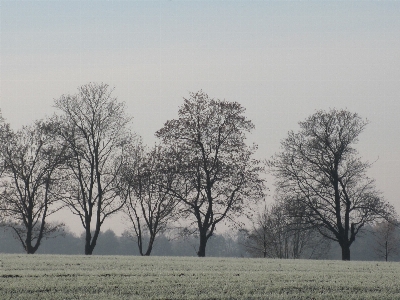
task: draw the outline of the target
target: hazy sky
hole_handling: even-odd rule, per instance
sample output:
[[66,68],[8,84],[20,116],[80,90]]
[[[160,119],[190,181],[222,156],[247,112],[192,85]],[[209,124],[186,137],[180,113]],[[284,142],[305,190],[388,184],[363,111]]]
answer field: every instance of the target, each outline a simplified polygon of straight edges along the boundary
[[[212,97],[240,102],[246,109],[246,114],[257,126],[249,139],[259,145],[258,158],[268,158],[279,149],[281,140],[286,137],[288,130],[298,130],[297,123],[319,109],[346,108],[368,119],[370,123],[360,137],[359,150],[362,157],[375,163],[369,174],[376,179],[377,186],[400,213],[400,200],[398,196],[400,161],[400,1],[106,1],[0,1],[1,7],[1,90],[0,107],[3,115],[14,129],[54,113],[53,99],[67,93],[75,93],[78,86],[91,82],[105,82],[115,87],[115,94],[120,101],[125,101],[129,114],[134,117],[133,128],[149,145],[155,141],[154,134],[166,120],[176,117],[178,108],[190,91],[202,89]],[[68,215],[66,220],[72,231],[82,231],[77,219]],[[120,233],[125,228],[115,219],[105,225]],[[267,186],[273,187],[270,179]]]

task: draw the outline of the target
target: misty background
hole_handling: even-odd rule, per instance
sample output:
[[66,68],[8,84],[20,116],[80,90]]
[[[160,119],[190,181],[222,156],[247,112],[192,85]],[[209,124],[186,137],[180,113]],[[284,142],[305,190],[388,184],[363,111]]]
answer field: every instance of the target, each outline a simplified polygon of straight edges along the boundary
[[[207,257],[255,257],[246,246],[246,236],[239,232],[232,232],[213,235],[210,239],[207,245]],[[109,229],[101,233],[93,253],[95,255],[131,255],[140,256],[136,241],[130,237],[127,231],[123,232],[119,237],[113,230]],[[193,236],[188,238],[177,238],[172,235],[167,236],[162,234],[156,239],[151,256],[186,256],[197,257],[198,238]],[[84,243],[84,235],[79,236],[66,230],[63,235],[59,235],[53,238],[43,240],[36,254],[57,254],[82,255],[82,250]],[[352,260],[373,261],[385,260],[381,253],[377,252],[376,241],[376,237],[372,232],[369,226],[366,232],[358,237],[351,247]],[[341,247],[336,243],[331,243],[325,240],[329,245],[320,249],[307,249],[302,253],[300,258],[307,259],[318,259],[341,260]],[[10,229],[0,229],[0,253],[17,253],[24,254],[25,252],[19,241],[14,238]],[[388,258],[389,261],[400,261],[400,252],[396,251],[393,253],[391,252]],[[257,257],[263,257],[261,252]]]
[[[259,144],[257,158],[266,159],[279,150],[281,140],[286,137],[288,130],[298,130],[298,123],[319,109],[346,108],[371,122],[360,136],[358,148],[363,159],[374,163],[369,173],[387,200],[400,210],[397,188],[400,180],[400,48],[400,1],[350,1],[346,2],[316,1],[299,2],[263,1],[18,1],[0,1],[0,7],[0,106],[3,116],[13,129],[17,129],[47,115],[52,115],[54,99],[64,94],[75,93],[77,87],[90,82],[104,82],[115,87],[114,95],[126,103],[127,113],[134,117],[132,129],[142,136],[145,143],[151,145],[155,142],[154,132],[162,127],[166,121],[177,117],[178,108],[191,91],[204,90],[210,97],[240,102],[246,109],[246,115],[256,126],[248,141]],[[81,223],[67,209],[52,216],[48,220],[63,220],[77,239],[82,231]],[[103,230],[111,227],[119,237],[127,227],[119,215],[105,222]],[[273,178],[268,177],[267,187],[272,191],[265,201],[272,202]]]

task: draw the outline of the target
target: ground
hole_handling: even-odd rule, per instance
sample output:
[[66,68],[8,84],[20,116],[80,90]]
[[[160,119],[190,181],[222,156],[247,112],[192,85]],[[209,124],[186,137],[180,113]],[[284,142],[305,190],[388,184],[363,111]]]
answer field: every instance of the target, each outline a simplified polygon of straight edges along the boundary
[[400,263],[323,261],[234,258],[145,257],[127,256],[75,256],[45,255],[0,255],[0,299],[94,299],[98,300],[103,299],[400,299]]

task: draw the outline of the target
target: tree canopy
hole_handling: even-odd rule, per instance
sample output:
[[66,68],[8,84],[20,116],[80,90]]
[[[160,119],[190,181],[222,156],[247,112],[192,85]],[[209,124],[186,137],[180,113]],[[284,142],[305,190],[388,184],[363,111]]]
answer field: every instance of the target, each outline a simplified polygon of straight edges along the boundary
[[123,198],[118,197],[117,181],[119,172],[123,164],[124,151],[135,140],[135,136],[131,134],[127,126],[131,119],[125,115],[124,103],[118,102],[116,98],[112,96],[112,89],[106,84],[90,83],[78,88],[78,93],[73,95],[64,95],[55,100],[55,106],[63,113],[54,119],[57,139],[67,146],[69,159],[67,161],[68,173],[68,186],[63,200],[73,213],[78,216],[85,230],[85,254],[92,254],[94,248],[104,220],[121,209],[124,204]]
[[12,228],[14,233],[28,255],[36,252],[42,240],[61,228],[64,224],[51,224],[46,220],[48,216],[60,209],[60,205],[54,205],[60,198],[61,183],[63,179],[59,169],[64,161],[65,148],[53,142],[51,131],[51,123],[38,120],[33,126],[27,126],[16,132],[8,132],[8,138],[4,142],[2,149],[2,155],[4,159],[4,173],[0,181],[0,210],[5,218],[7,225]]
[[192,226],[188,228],[188,232],[195,232],[199,235],[200,241],[198,251],[198,256],[205,256],[207,240],[212,236],[218,224],[227,220],[236,221],[238,216],[243,215],[250,206],[250,202],[254,203],[263,196],[263,180],[258,176],[263,169],[258,161],[252,158],[257,146],[249,146],[245,144],[246,134],[254,128],[254,124],[243,115],[245,110],[239,103],[209,98],[203,91],[190,94],[178,111],[179,118],[166,122],[163,128],[157,131],[156,135],[170,149],[169,153],[173,158],[179,184],[169,188],[169,192],[183,204],[182,214],[193,221]]
[[332,109],[328,111],[318,111],[304,121],[299,123],[300,129],[297,133],[290,131],[287,138],[282,141],[282,151],[274,156],[269,162],[269,166],[276,179],[276,184],[278,196],[288,202],[292,208],[292,214],[295,218],[297,212],[306,212],[305,222],[310,226],[318,229],[321,234],[330,239],[339,243],[342,249],[342,260],[350,260],[350,247],[364,225],[380,218],[387,218],[394,213],[393,207],[385,202],[380,192],[376,189],[374,180],[367,176],[367,171],[372,163],[362,161],[354,145],[358,142],[358,136],[364,129],[368,122],[355,113],[344,110]]

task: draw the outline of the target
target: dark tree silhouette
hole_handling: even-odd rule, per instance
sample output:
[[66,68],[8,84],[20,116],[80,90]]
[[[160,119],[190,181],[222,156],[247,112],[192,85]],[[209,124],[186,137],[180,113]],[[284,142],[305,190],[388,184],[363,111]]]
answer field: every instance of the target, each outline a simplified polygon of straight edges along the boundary
[[[174,186],[176,176],[172,169],[173,164],[170,160],[170,157],[161,146],[156,146],[152,149],[148,150],[135,147],[130,151],[126,153],[127,159],[121,171],[120,186],[120,193],[126,200],[126,204],[123,210],[128,217],[134,233],[133,236],[136,241],[141,255],[149,256],[153,248],[154,242],[158,234],[163,233],[167,229],[168,223],[176,218],[175,210],[178,203],[174,197],[169,194],[169,190]],[[147,240],[147,248],[145,245]]]
[[330,239],[339,243],[342,248],[342,260],[350,260],[350,247],[364,225],[381,218],[387,218],[394,213],[393,207],[384,201],[380,193],[375,187],[374,180],[367,177],[366,172],[371,165],[370,163],[361,161],[356,150],[353,145],[357,143],[359,134],[363,131],[367,123],[356,114],[343,110],[333,109],[327,112],[319,111],[300,123],[300,129],[299,133],[289,132],[288,137],[282,141],[282,151],[274,156],[269,162],[269,166],[276,179],[277,194],[288,201],[288,207],[293,207],[292,216],[296,217],[296,212],[306,212],[306,221],[309,225],[318,229],[321,234]]
[[47,217],[60,209],[61,205],[55,206],[55,202],[60,201],[60,188],[63,180],[59,171],[65,157],[65,149],[54,142],[50,133],[52,129],[49,122],[38,121],[34,126],[24,127],[16,133],[10,133],[2,148],[2,153],[4,160],[4,172],[0,182],[0,210],[5,217],[7,226],[13,229],[14,234],[21,243],[26,253],[31,254],[35,253],[39,247],[42,239],[50,236],[61,228],[64,224],[51,224],[46,221]]
[[200,92],[190,94],[190,99],[184,99],[184,103],[178,111],[179,119],[167,121],[162,129],[155,134],[170,150],[169,154],[174,162],[176,174],[178,178],[177,185],[168,188],[171,195],[178,199],[183,206],[182,215],[187,218],[191,217],[195,228],[192,232],[197,232],[200,240],[197,254],[201,257],[206,256],[206,245],[208,240],[213,234],[218,224],[226,220],[236,221],[250,206],[250,202],[255,202],[263,196],[263,180],[258,176],[262,170],[258,161],[252,158],[257,147],[250,147],[245,144],[245,133],[250,131],[255,127],[243,114],[245,110],[239,103],[210,99],[206,93]]
[[98,84],[90,83],[78,88],[78,93],[74,95],[64,95],[55,101],[55,106],[64,113],[60,117],[55,117],[54,122],[58,124],[56,133],[61,143],[65,144],[68,149],[69,158],[67,162],[68,172],[68,187],[64,199],[65,203],[75,215],[79,216],[81,223],[85,230],[85,254],[90,255],[95,247],[104,220],[121,209],[124,204],[123,199],[118,196],[117,182],[119,171],[123,163],[123,150],[135,139],[126,127],[130,120],[124,113],[125,109],[124,104],[117,102],[116,98],[112,96],[112,91],[107,84]]

